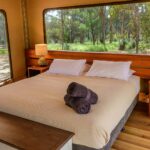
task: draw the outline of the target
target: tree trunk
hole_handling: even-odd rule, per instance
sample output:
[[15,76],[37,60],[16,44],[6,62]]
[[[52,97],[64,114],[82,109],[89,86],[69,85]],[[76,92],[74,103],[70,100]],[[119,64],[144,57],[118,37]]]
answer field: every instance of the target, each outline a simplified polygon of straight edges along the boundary
[[123,9],[123,12],[121,14],[121,35],[123,42],[125,38],[124,39],[125,31],[124,25],[125,17],[125,13]]
[[103,7],[100,7],[100,12],[99,13],[101,24],[101,28],[100,32],[101,30],[100,37],[100,42],[104,44],[105,44],[106,32],[106,18],[105,13],[106,9],[105,11],[105,6],[101,6]]
[[139,13],[137,5],[135,7],[135,15],[136,21],[135,19],[136,23],[135,21],[136,35],[136,52],[138,55],[139,51],[139,31],[140,29],[139,25],[140,27]]
[[3,29],[4,41],[4,48],[7,49],[7,40],[6,33],[7,35],[6,31],[6,27],[5,29],[6,24],[5,26],[5,20],[3,18]]
[[80,43],[83,44],[84,42],[84,34],[81,33],[80,36]]
[[110,43],[114,42],[113,41],[113,24],[112,19],[111,17],[109,22],[110,24]]
[[61,39],[62,51],[64,48],[64,13],[62,9],[61,11]]
[[91,19],[93,19],[91,15],[91,11],[88,11],[89,19],[90,23],[89,21],[90,27],[90,33],[91,31],[93,45],[95,45],[96,39],[95,37],[94,26],[91,21],[93,20]]
[[134,5],[133,6],[134,11],[133,18],[134,29],[135,35],[135,42],[136,52],[138,55],[139,51],[139,44],[140,36],[139,38],[140,30],[140,22],[139,13],[138,6],[136,4]]
[[93,28],[91,31],[92,37],[93,45],[95,45],[96,40]]
[[73,27],[71,27],[70,38],[70,43],[74,43],[75,36],[74,35]]
[[121,39],[120,43],[119,50],[125,50],[126,45],[125,38],[125,23],[124,25],[125,17],[125,12],[123,9],[121,13],[120,12],[121,17],[120,15],[121,22],[121,26],[120,31]]
[[131,39],[131,32],[129,28],[128,30],[128,41],[132,40]]

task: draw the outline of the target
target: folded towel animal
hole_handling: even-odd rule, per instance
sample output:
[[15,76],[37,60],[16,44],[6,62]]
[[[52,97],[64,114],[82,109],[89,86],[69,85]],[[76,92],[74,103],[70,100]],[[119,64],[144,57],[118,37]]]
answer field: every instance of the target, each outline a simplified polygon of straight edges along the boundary
[[70,83],[67,89],[67,94],[64,96],[65,104],[74,109],[77,113],[84,114],[88,113],[90,111],[91,105],[92,104],[96,104],[98,99],[98,97],[96,93],[82,85],[75,82]]
[[64,95],[66,96],[64,97],[66,105],[68,105],[68,106],[73,108],[77,113],[82,114],[87,114],[90,110],[91,106],[89,102],[88,101],[84,101],[82,98],[78,98],[72,97],[68,95]]

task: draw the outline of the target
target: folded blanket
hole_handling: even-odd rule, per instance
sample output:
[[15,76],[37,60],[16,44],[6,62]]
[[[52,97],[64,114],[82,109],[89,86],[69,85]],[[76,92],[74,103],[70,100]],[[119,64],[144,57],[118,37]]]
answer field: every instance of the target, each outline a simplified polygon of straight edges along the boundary
[[82,99],[83,98],[78,98],[72,97],[69,95],[65,95],[64,100],[65,100],[65,104],[74,109],[77,113],[82,114],[87,114],[90,110],[91,106],[89,102]]
[[85,86],[82,85],[75,82],[71,82],[73,83],[69,84],[67,91],[67,95],[68,94],[73,97],[86,97],[88,90]]

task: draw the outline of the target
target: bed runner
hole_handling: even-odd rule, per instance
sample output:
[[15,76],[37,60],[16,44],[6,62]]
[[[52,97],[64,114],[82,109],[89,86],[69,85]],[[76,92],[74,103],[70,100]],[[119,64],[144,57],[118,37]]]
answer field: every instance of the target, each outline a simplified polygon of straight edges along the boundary
[[18,117],[4,113],[0,112],[0,142],[7,144],[13,147],[18,149],[31,150],[58,150],[62,148],[64,144],[68,142],[72,137],[74,134],[70,132],[59,129],[45,125],[31,121]]

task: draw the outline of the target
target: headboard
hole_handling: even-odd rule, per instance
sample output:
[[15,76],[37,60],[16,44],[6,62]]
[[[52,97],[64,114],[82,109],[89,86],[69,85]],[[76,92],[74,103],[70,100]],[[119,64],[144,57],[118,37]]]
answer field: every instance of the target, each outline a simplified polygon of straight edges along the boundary
[[[92,64],[93,59],[94,60],[98,60],[119,61],[132,61],[132,63],[131,68],[136,71],[136,74],[142,77],[142,76],[146,77],[150,79],[150,55],[139,55],[121,54],[105,53],[101,53],[83,52],[79,52],[61,51],[49,51],[47,56],[46,57],[50,65],[51,61],[56,58],[67,59],[86,59],[87,61],[87,63]],[[30,66],[37,65],[37,62],[38,58],[35,54],[35,50],[31,49],[32,50],[26,50],[26,60],[27,66]]]

